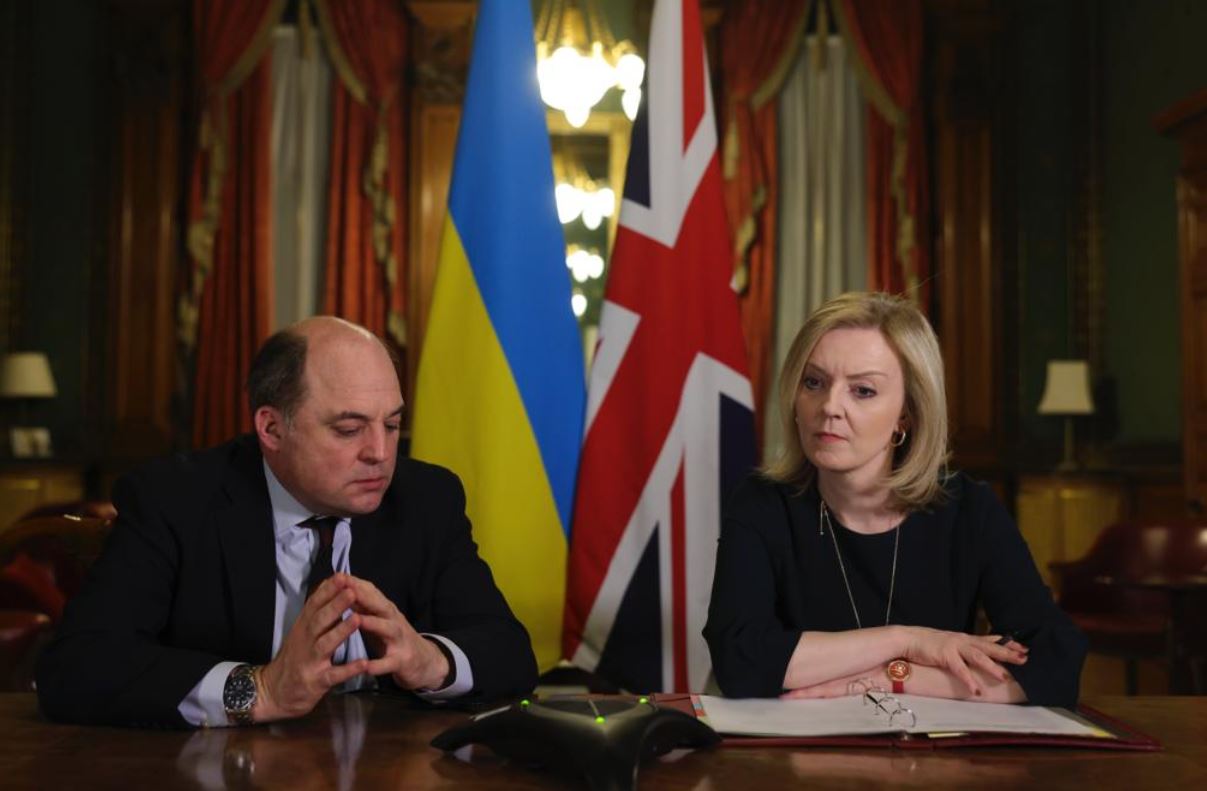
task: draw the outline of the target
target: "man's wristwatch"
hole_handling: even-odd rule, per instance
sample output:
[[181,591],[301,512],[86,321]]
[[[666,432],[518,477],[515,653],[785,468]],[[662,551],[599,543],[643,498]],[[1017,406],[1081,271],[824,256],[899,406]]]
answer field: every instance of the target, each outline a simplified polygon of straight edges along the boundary
[[223,693],[223,705],[228,719],[232,724],[244,725],[253,723],[252,712],[258,698],[258,690],[255,666],[243,664],[234,668],[227,677]]
[[892,694],[904,694],[904,682],[909,678],[912,673],[912,669],[910,664],[906,659],[898,658],[889,662],[886,668],[886,673],[891,682]]

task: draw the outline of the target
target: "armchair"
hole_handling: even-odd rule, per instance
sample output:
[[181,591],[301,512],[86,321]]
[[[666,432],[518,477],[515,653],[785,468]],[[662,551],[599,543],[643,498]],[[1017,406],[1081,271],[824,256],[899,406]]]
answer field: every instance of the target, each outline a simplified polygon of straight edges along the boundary
[[1186,618],[1204,617],[1192,607],[1171,607],[1175,594],[1207,593],[1207,524],[1168,522],[1151,523],[1119,522],[1105,529],[1084,557],[1074,561],[1050,563],[1059,602],[1089,640],[1091,652],[1125,659],[1125,682],[1128,695],[1136,694],[1138,683],[1137,660],[1164,657],[1170,660],[1172,686],[1175,661],[1184,659],[1202,664],[1201,647],[1186,644],[1193,639],[1194,625],[1185,623]]
[[30,689],[33,660],[50,630],[61,616],[64,605],[81,587],[88,569],[99,554],[109,531],[111,520],[62,515],[21,520],[0,534],[0,690]]

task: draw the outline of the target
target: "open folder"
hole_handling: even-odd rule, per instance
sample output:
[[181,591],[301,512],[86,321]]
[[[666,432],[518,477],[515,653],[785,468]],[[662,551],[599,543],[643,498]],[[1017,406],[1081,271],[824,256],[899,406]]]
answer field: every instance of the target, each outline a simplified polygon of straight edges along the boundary
[[1049,707],[970,702],[870,691],[840,698],[820,700],[735,699],[701,695],[658,695],[658,703],[691,712],[725,737],[722,744],[756,746],[786,745],[803,746],[892,746],[904,748],[922,748],[1020,745],[1122,750],[1161,750],[1157,741],[1085,705],[1074,711]]

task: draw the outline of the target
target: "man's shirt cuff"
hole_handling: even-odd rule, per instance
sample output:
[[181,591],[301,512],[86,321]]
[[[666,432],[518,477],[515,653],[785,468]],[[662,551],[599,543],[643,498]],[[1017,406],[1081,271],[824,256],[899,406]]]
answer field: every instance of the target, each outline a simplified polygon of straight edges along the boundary
[[467,656],[454,642],[440,635],[427,633],[420,633],[423,637],[438,641],[449,650],[453,658],[455,669],[455,677],[452,683],[445,687],[435,690],[414,690],[416,694],[428,701],[446,700],[462,696],[470,692],[473,687],[473,676]]
[[226,715],[223,697],[226,680],[232,670],[242,664],[237,662],[220,662],[213,667],[192,689],[178,705],[178,711],[188,724],[198,727],[226,727],[231,724]]

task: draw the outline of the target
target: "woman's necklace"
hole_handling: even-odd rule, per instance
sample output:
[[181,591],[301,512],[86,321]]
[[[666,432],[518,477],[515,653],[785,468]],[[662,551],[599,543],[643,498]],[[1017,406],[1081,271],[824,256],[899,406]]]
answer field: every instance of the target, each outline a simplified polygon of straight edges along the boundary
[[[824,499],[819,498],[819,531],[824,532],[824,526],[829,525],[834,548],[846,590],[858,629],[862,627],[861,618],[853,597],[847,574],[828,509]],[[896,528],[893,559],[891,568],[890,585],[885,617],[886,627],[889,623],[895,586],[895,578],[901,529],[900,522]]]

